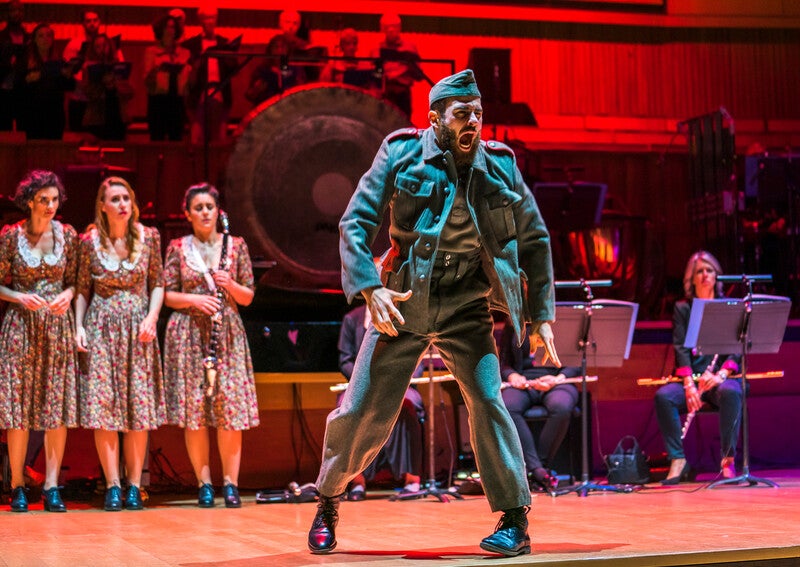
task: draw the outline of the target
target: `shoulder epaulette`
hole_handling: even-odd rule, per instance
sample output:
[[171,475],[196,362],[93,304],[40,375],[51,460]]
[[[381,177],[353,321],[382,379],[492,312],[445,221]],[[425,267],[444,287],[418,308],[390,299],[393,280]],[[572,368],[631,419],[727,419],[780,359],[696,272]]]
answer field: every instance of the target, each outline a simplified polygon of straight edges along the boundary
[[387,141],[392,141],[403,138],[419,137],[421,131],[414,127],[409,127],[397,130],[391,133],[386,137]]
[[497,153],[504,153],[514,155],[513,150],[507,145],[502,142],[494,140],[490,140],[486,142],[486,146],[487,150]]

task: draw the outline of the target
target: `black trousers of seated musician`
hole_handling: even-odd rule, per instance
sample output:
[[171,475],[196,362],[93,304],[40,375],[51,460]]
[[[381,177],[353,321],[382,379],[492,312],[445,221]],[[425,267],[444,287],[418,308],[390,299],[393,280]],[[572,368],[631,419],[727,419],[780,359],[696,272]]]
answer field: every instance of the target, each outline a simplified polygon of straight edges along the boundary
[[[728,379],[703,394],[701,399],[719,410],[721,457],[735,457],[736,446],[741,426],[742,389],[740,379]],[[688,412],[685,394],[682,382],[671,382],[659,388],[655,396],[656,415],[669,460],[686,458],[681,437],[682,427],[681,415]]]
[[[530,389],[507,388],[502,391],[502,398],[510,414],[519,435],[526,467],[529,472],[539,468],[549,468],[567,433],[574,408],[577,404],[579,396],[577,388],[572,384],[558,384],[546,392]],[[544,405],[549,414],[542,429],[538,444],[538,448],[529,424],[524,417],[525,412],[535,405]],[[558,368],[537,368],[538,376],[525,376],[529,379],[534,379],[547,374],[558,374]]]

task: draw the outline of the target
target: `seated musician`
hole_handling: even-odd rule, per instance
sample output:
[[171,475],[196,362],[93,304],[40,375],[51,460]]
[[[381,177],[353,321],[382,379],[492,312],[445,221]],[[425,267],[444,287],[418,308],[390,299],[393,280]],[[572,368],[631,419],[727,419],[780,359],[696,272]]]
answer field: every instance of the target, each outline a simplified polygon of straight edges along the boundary
[[[420,393],[411,385],[406,391],[400,413],[388,440],[370,465],[350,483],[346,499],[354,501],[364,500],[366,491],[366,482],[375,478],[377,473],[383,468],[388,468],[393,478],[402,483],[403,492],[416,492],[420,490],[420,474],[422,467],[422,441],[421,420],[424,416],[424,407]],[[352,374],[358,352],[367,329],[371,324],[370,312],[364,304],[347,313],[343,319],[338,343],[340,372],[349,380]],[[339,395],[337,406],[341,403],[343,395]]]
[[380,90],[380,85],[375,76],[375,66],[373,62],[357,60],[359,39],[357,32],[352,28],[345,28],[340,33],[338,49],[338,54],[344,59],[334,59],[329,61],[322,70],[319,78],[321,82],[343,83],[362,88],[375,96],[379,96]]
[[742,394],[740,379],[728,379],[730,375],[739,372],[740,356],[722,353],[699,356],[691,349],[683,347],[688,327],[692,303],[695,298],[710,299],[722,297],[722,283],[717,281],[717,276],[723,272],[717,258],[705,251],[698,251],[690,257],[685,269],[683,284],[686,299],[676,303],[673,316],[673,343],[675,354],[675,369],[673,374],[681,380],[661,386],[655,396],[655,405],[658,422],[667,453],[671,463],[667,477],[661,484],[672,485],[693,478],[693,471],[685,456],[682,440],[682,425],[680,414],[697,411],[705,401],[719,410],[721,450],[721,475],[725,478],[732,478],[736,476],[734,461],[737,440],[739,435]]
[[[506,321],[498,345],[502,379],[508,385],[502,392],[503,400],[510,414],[519,435],[531,488],[551,493],[557,486],[558,482],[549,467],[566,435],[571,417],[579,398],[578,389],[572,383],[558,383],[565,379],[580,376],[581,372],[579,367],[535,366],[528,333],[519,347],[512,325]],[[544,405],[549,413],[537,446],[532,432],[523,414],[534,405]]]

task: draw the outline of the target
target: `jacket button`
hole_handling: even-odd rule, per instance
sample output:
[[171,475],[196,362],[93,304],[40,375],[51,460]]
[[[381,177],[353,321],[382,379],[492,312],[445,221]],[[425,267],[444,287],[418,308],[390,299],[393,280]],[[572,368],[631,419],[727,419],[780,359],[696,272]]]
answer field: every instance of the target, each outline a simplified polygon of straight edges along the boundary
[[426,250],[430,250],[432,246],[430,242],[426,242],[424,246]]
[[424,274],[420,274],[419,276],[419,280],[424,280],[426,279],[426,275]]
[[444,195],[446,196],[450,194],[450,189],[449,187],[444,189]]
[[434,222],[438,223],[440,220],[440,216],[438,215],[437,214],[434,218]]

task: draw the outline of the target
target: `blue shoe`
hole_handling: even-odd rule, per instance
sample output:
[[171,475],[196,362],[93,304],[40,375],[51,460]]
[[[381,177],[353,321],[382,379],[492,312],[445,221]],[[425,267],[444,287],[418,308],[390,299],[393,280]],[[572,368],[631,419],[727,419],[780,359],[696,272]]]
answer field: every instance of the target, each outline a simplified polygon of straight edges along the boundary
[[214,490],[211,484],[205,483],[199,487],[198,506],[202,508],[210,508],[215,506],[214,497]]
[[124,503],[124,508],[130,510],[142,510],[144,506],[141,494],[139,487],[133,485],[129,485],[127,489],[125,498]]
[[104,503],[104,511],[121,511],[123,507],[121,486],[116,485],[107,488]]
[[232,484],[226,484],[223,489],[223,495],[226,508],[240,508],[242,504],[238,491],[237,487]]
[[527,505],[505,511],[493,534],[481,540],[480,547],[484,550],[510,557],[531,553],[530,540],[528,533],[528,527],[527,514],[530,509]]
[[52,487],[52,488],[43,490],[44,504],[44,510],[51,512],[66,512],[67,509],[61,497],[60,492],[58,487]]
[[11,505],[11,512],[28,512],[27,489],[21,485],[12,490]]

